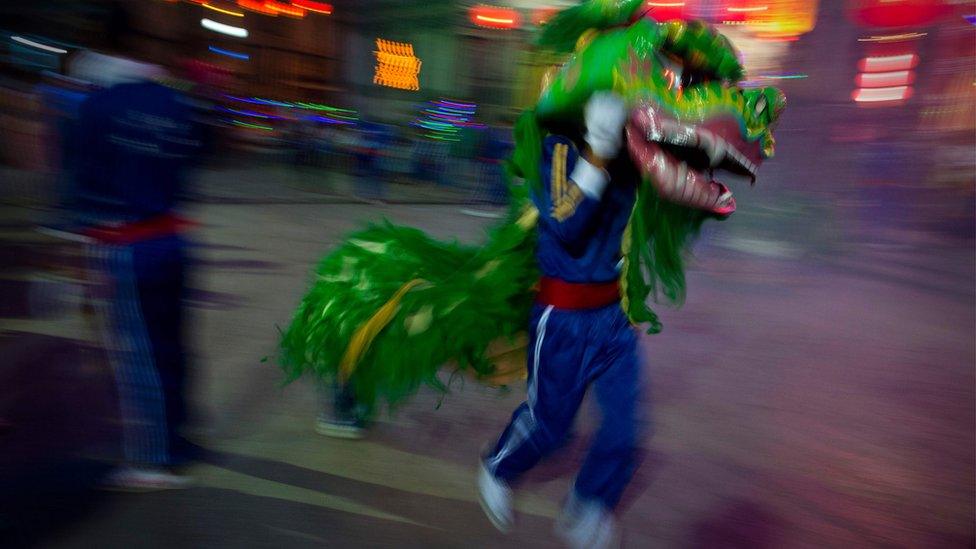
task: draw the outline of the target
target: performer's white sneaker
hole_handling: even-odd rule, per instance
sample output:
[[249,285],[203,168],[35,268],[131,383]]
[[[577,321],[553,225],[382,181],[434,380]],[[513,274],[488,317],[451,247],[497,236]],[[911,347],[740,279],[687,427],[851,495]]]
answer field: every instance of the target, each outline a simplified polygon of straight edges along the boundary
[[478,481],[479,502],[488,519],[496,529],[504,533],[511,531],[514,523],[514,514],[512,502],[512,490],[507,484],[490,473],[482,462],[479,466]]
[[555,523],[555,533],[572,549],[608,549],[619,545],[615,540],[616,529],[614,517],[599,502],[579,500],[573,492],[569,497]]

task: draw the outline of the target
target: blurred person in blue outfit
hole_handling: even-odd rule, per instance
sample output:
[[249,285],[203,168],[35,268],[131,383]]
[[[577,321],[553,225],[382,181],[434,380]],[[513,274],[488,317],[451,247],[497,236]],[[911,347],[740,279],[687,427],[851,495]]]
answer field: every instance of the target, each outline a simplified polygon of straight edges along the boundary
[[354,173],[359,196],[366,201],[377,203],[382,201],[384,197],[384,184],[382,180],[381,161],[387,142],[384,129],[381,125],[362,121],[358,127],[352,130],[352,142],[351,146],[355,162],[354,167]]
[[42,83],[37,88],[37,93],[45,105],[46,121],[51,133],[49,156],[53,168],[59,172],[56,181],[54,205],[57,221],[40,228],[41,231],[62,237],[69,236],[74,222],[72,201],[74,194],[73,190],[74,176],[78,156],[76,143],[72,137],[75,131],[80,106],[88,96],[90,90],[87,82],[51,72],[46,72]]
[[494,447],[483,458],[478,480],[481,504],[492,522],[503,532],[513,527],[512,484],[565,441],[586,391],[592,387],[602,412],[602,423],[576,479],[557,529],[572,547],[605,547],[613,537],[615,528],[609,511],[615,508],[634,470],[639,427],[638,409],[641,381],[636,334],[621,306],[618,282],[621,261],[621,241],[635,198],[637,175],[629,161],[614,162],[622,145],[626,109],[621,98],[611,94],[596,94],[585,111],[586,133],[582,144],[566,136],[550,135],[544,142],[541,170],[546,189],[532,197],[540,214],[537,257],[542,276],[537,300],[530,318],[527,400],[519,406]]
[[188,445],[179,434],[187,418],[184,396],[186,381],[182,307],[186,278],[186,243],[182,234],[191,224],[177,214],[177,203],[188,170],[202,148],[192,104],[176,89],[163,83],[168,77],[160,67],[87,51],[73,65],[74,73],[100,87],[80,106],[74,139],[77,146],[73,203],[86,237],[90,239],[89,261],[104,293],[100,295],[108,347],[117,386],[123,429],[124,464],[107,479],[108,486],[129,489],[162,489],[186,486],[188,480],[173,469],[189,461]]
[[483,133],[482,140],[479,147],[478,160],[481,165],[479,170],[481,177],[481,194],[485,202],[492,204],[505,204],[508,199],[508,191],[506,183],[504,160],[511,154],[512,144],[506,139],[511,130],[499,127],[488,127]]

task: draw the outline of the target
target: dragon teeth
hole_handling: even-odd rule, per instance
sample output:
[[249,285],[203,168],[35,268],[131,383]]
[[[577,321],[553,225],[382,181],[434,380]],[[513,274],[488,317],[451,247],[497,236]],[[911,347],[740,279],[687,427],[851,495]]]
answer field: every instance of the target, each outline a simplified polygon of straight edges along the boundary
[[715,168],[724,160],[729,148],[727,142],[720,137],[714,136],[711,142],[712,144],[711,148],[708,152],[710,160],[710,167]]

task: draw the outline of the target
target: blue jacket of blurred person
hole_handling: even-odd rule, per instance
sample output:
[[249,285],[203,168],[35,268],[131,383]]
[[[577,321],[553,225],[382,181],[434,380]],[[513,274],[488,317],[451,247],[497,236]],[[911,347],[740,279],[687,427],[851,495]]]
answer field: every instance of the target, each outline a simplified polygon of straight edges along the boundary
[[115,224],[143,220],[171,212],[184,185],[186,170],[201,146],[199,131],[193,122],[192,107],[182,99],[178,91],[155,82],[147,81],[119,84],[95,93],[81,105],[76,136],[78,147],[77,172],[77,206],[85,217],[85,221],[94,224]]

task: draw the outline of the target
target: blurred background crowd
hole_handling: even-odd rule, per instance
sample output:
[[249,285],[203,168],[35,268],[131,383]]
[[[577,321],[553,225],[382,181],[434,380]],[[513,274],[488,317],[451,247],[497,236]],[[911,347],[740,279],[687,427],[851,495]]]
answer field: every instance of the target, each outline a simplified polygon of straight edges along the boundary
[[[0,543],[51,541],[60,546],[190,544],[389,546],[406,539],[418,546],[503,546],[490,530],[477,528],[458,542],[462,522],[480,520],[462,472],[508,407],[480,393],[458,412],[432,411],[431,398],[372,433],[374,462],[405,461],[414,473],[436,462],[449,486],[362,466],[362,450],[302,438],[321,403],[311,388],[282,400],[278,373],[259,358],[274,355],[277,334],[304,288],[310,264],[359,221],[389,217],[446,237],[473,240],[507,200],[504,160],[512,149],[511,127],[518,113],[534,103],[551,60],[532,50],[533,33],[569,0],[498,0],[491,5],[457,0],[68,0],[2,4],[0,17],[0,351]],[[672,362],[690,354],[709,364],[740,355],[724,393],[669,369],[653,373],[668,392],[699,386],[698,397],[663,402],[661,418],[695,417],[704,402],[730,402],[709,421],[741,421],[778,440],[776,463],[813,463],[745,502],[726,494],[743,479],[715,462],[756,463],[742,451],[691,447],[660,433],[661,454],[695,453],[685,468],[661,459],[659,478],[714,480],[696,501],[637,500],[628,527],[640,546],[712,546],[732,538],[735,547],[811,546],[973,546],[973,250],[976,171],[976,3],[966,0],[648,0],[647,17],[707,21],[733,41],[748,72],[743,87],[777,85],[791,102],[777,132],[778,157],[765,165],[759,190],[741,199],[736,219],[706,231],[701,255],[719,258],[692,272],[692,291],[771,318],[763,340],[741,321],[691,298],[687,318],[656,351]],[[187,386],[181,364],[175,391],[191,411],[185,439],[202,493],[132,503],[91,495],[110,462],[123,459],[119,403],[126,381],[112,378],[105,335],[97,329],[98,282],[93,278],[91,240],[118,235],[86,231],[112,204],[91,181],[111,172],[119,188],[154,178],[171,186],[166,197],[125,194],[157,214],[180,203],[197,230],[187,247],[172,245],[179,258],[140,267],[145,272],[187,265],[174,301],[191,309],[181,329],[194,335],[176,346],[191,355]],[[168,90],[155,103],[180,114],[129,120],[150,143],[180,143],[180,149],[153,148],[160,163],[126,165],[128,156],[101,156],[98,112],[123,113],[149,96],[103,95],[119,85],[151,81]],[[786,394],[799,385],[808,389],[776,404],[791,410],[812,398],[796,423],[815,435],[794,440],[778,431],[784,416],[739,403],[733,395]],[[545,545],[544,527],[529,520],[519,540]],[[408,511],[380,501],[387,497],[419,509],[435,498],[442,511]],[[809,368],[787,379],[783,364],[805,361]],[[551,512],[540,499],[525,504],[535,518]],[[443,516],[454,517],[453,530],[429,530]],[[442,448],[441,436],[464,438],[460,447]],[[842,440],[831,454],[812,439]],[[722,331],[715,342],[701,346],[701,335]],[[783,493],[809,505],[791,509]],[[703,427],[698,440],[718,436]]]

